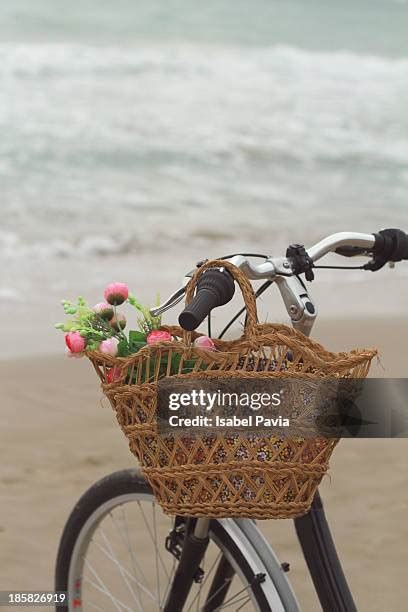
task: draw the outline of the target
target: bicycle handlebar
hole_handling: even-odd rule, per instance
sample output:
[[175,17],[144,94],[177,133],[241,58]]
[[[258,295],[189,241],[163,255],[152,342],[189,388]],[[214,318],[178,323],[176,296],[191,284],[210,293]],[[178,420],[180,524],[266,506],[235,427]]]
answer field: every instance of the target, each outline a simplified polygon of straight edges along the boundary
[[[334,252],[347,257],[358,255],[368,256],[372,259],[361,268],[373,271],[379,270],[388,262],[397,262],[408,259],[408,236],[404,231],[396,229],[387,229],[371,234],[352,232],[340,232],[329,236],[307,249],[300,245],[292,245],[288,249],[286,257],[268,257],[256,266],[243,255],[235,255],[227,259],[241,269],[250,280],[262,280],[277,281],[285,302],[290,302],[297,291],[292,287],[285,293],[290,283],[290,277],[295,278],[304,272],[307,280],[313,280],[313,264],[330,252]],[[214,268],[210,276],[207,270],[198,282],[196,294],[192,301],[180,315],[179,322],[184,329],[191,331],[197,327],[214,308],[230,301],[234,293],[231,289],[232,278],[224,271],[220,276]],[[155,315],[160,314],[180,301],[186,287],[180,289],[163,304],[150,312]],[[191,271],[185,279],[185,286],[193,273]]]
[[316,261],[330,252],[335,252],[342,247],[350,247],[362,249],[362,253],[370,253],[375,245],[375,234],[367,234],[351,232],[340,232],[327,237],[308,249],[307,252],[312,261]]

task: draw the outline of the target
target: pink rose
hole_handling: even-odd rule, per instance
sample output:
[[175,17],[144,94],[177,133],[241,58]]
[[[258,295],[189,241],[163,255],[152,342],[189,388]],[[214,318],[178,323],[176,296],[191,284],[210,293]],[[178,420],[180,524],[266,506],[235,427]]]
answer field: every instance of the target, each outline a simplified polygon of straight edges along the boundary
[[109,322],[111,327],[117,332],[123,330],[126,326],[126,317],[121,313],[117,313],[117,315],[113,317],[112,318]]
[[122,376],[121,369],[117,367],[111,367],[107,372],[106,377],[106,381],[107,383],[120,382]]
[[70,332],[65,335],[65,339],[66,345],[71,353],[80,353],[84,351],[86,345],[86,341],[77,330],[74,332]]
[[115,282],[108,285],[105,290],[104,295],[105,299],[109,304],[118,306],[127,300],[129,293],[128,287],[125,283]]
[[99,348],[100,352],[110,355],[114,357],[117,355],[118,351],[118,345],[119,341],[116,337],[112,337],[101,342]]
[[93,311],[101,317],[109,321],[114,315],[114,311],[113,307],[109,304],[105,302],[100,302],[93,307]]
[[152,330],[148,335],[146,341],[147,339],[147,344],[151,345],[156,343],[170,341],[172,340],[172,337],[170,333],[164,330]]
[[200,336],[194,340],[194,346],[200,348],[213,351],[216,350],[215,344],[211,338],[207,336]]

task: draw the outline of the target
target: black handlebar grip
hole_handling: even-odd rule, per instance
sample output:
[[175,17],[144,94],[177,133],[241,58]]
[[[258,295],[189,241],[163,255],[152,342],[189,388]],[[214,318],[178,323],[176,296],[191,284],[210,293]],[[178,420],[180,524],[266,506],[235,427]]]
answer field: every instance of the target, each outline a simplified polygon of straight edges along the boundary
[[182,328],[188,331],[192,331],[198,327],[209,314],[213,308],[224,305],[232,299],[235,291],[235,283],[228,271],[215,268],[206,270],[199,279],[197,283],[196,294],[192,301],[183,311],[179,316],[179,323]]
[[398,262],[404,260],[408,260],[408,235],[402,230],[390,228],[382,230],[379,232],[374,234],[375,242],[374,246],[372,250],[373,255],[373,259],[363,267],[365,269],[375,271],[380,270],[387,262]]
[[385,229],[375,234],[375,244],[373,250],[373,254],[383,259],[388,262],[391,261],[396,262],[408,259],[408,235],[403,231],[399,229]]

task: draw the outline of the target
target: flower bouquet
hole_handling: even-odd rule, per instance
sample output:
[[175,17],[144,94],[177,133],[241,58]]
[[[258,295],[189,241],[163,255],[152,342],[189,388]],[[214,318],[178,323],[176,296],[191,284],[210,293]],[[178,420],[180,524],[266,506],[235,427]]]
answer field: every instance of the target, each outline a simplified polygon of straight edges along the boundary
[[[180,341],[167,330],[161,327],[161,317],[151,315],[150,310],[141,304],[129,290],[125,283],[113,282],[107,286],[104,292],[104,300],[91,308],[83,297],[78,297],[76,304],[66,300],[62,301],[65,314],[71,317],[64,323],[59,323],[54,326],[65,333],[66,353],[68,357],[78,358],[93,353],[97,353],[114,358],[120,357],[124,358],[137,354],[143,347],[165,343],[175,343]],[[196,359],[184,360],[181,369],[178,351],[171,353],[170,362],[165,358],[161,360],[159,368],[159,378],[166,374],[187,373],[194,369]],[[136,380],[128,372],[123,378],[123,371],[119,366],[106,367],[105,382],[110,383],[122,381],[129,385]],[[117,308],[127,303],[137,311],[137,329],[126,332],[127,322],[126,316]],[[200,335],[195,338],[194,346],[210,351],[215,350],[214,342],[208,336]],[[148,371],[143,378],[143,382],[147,382],[154,377],[156,370],[156,362],[153,356],[150,362]]]

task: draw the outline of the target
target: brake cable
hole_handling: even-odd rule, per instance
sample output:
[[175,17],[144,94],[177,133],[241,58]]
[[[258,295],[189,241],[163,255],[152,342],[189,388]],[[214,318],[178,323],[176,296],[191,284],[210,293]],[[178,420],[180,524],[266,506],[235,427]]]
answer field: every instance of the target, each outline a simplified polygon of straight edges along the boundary
[[[260,258],[264,259],[268,259],[267,255],[256,253],[237,253],[220,257],[217,259],[223,260],[232,258],[237,256],[250,257]],[[230,321],[222,331],[218,338],[221,339],[222,337],[231,326],[241,315],[245,310],[245,305]],[[272,281],[266,281],[257,291],[255,294],[256,298],[264,292],[270,285]],[[207,323],[208,335],[211,339],[211,314],[210,312],[207,318]]]
[[[229,322],[224,328],[221,333],[218,337],[220,340],[223,336],[238,318],[245,312],[247,306],[243,306],[238,312]],[[256,299],[274,282],[269,280],[267,281],[261,285],[255,293],[255,297]]]
[[315,266],[317,265],[313,266],[314,269],[333,269],[352,270],[363,270],[367,269],[363,266],[340,266],[320,265]]

